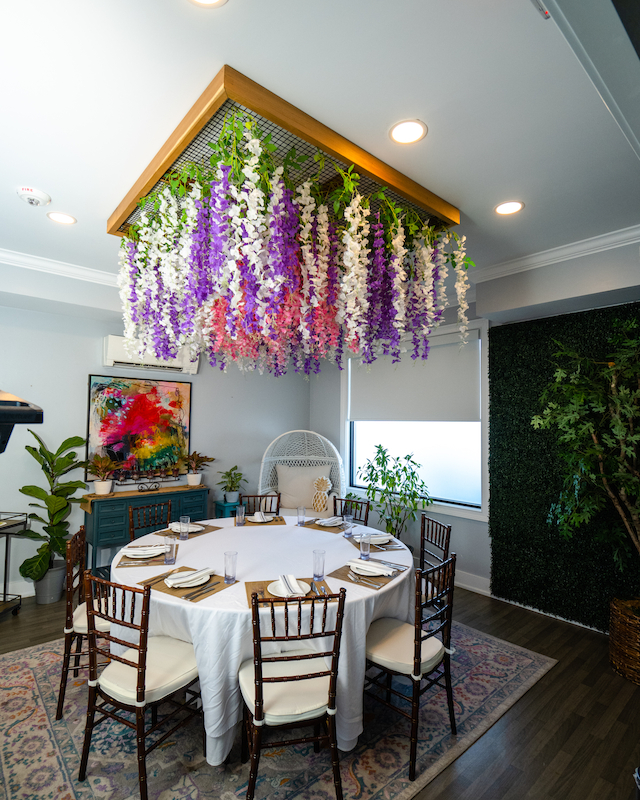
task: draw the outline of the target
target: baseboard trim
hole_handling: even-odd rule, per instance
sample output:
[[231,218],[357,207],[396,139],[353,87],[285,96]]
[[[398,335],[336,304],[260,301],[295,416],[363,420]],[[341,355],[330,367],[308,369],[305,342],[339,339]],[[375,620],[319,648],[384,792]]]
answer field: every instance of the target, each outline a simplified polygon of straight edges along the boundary
[[490,579],[456,569],[455,582],[456,586],[487,596],[491,596],[490,587]]

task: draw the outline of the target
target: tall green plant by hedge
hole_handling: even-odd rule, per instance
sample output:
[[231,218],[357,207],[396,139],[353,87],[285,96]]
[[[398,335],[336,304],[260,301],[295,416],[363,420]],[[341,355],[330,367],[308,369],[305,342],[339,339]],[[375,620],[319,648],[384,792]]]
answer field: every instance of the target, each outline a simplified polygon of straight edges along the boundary
[[[589,355],[593,359],[606,359],[615,320],[637,320],[640,315],[640,303],[496,327],[490,330],[489,368],[490,388],[490,531],[492,550],[492,592],[498,596],[602,630],[608,630],[608,606],[612,596],[627,597],[640,595],[640,558],[633,548],[620,548],[619,524],[614,507],[604,507],[569,539],[560,536],[557,527],[548,523],[549,510],[563,491],[563,462],[556,435],[550,430],[536,431],[531,424],[532,417],[540,412],[540,394],[553,377],[559,341],[571,350]],[[614,561],[616,547],[622,561],[622,572]]]

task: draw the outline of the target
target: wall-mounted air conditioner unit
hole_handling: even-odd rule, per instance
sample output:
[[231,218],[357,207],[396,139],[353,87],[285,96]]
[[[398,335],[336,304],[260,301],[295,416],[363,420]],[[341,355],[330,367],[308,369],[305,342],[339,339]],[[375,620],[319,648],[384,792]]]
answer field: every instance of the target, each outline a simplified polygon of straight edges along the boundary
[[104,338],[103,366],[126,368],[124,369],[150,370],[174,373],[193,374],[198,373],[199,358],[194,362],[190,362],[187,348],[182,348],[177,357],[164,361],[149,355],[142,357],[129,355],[124,346],[125,337],[110,335]]

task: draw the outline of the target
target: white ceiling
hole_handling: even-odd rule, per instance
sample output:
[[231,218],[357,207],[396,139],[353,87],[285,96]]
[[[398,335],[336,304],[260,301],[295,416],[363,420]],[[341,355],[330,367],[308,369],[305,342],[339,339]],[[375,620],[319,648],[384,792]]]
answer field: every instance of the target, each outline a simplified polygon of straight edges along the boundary
[[[460,208],[470,256],[478,267],[470,273],[473,282],[486,269],[536,253],[640,224],[640,154],[633,145],[640,137],[637,115],[640,63],[609,0],[551,0],[554,19],[545,21],[530,0],[250,0],[231,0],[221,9],[208,9],[180,0],[31,0],[3,4],[0,97],[2,178],[0,196],[0,249],[112,273],[117,271],[118,238],[106,234],[106,220],[199,95],[226,62]],[[428,123],[429,135],[417,145],[401,147],[390,142],[387,129],[397,120],[416,117]],[[54,200],[47,209],[35,209],[18,200],[15,189],[23,183],[48,192]],[[497,203],[513,198],[525,201],[525,210],[515,217],[499,217],[492,210]],[[46,219],[48,210],[62,210],[76,217],[79,224],[65,228]]]

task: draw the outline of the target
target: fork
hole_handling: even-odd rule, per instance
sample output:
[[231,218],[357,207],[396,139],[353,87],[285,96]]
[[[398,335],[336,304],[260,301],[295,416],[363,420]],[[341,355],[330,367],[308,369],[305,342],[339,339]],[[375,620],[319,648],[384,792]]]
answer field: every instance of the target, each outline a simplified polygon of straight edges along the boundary
[[381,588],[382,584],[378,584],[373,582],[368,579],[358,576],[350,570],[348,574],[350,579],[354,582],[358,583],[362,583],[373,588],[377,589]]

